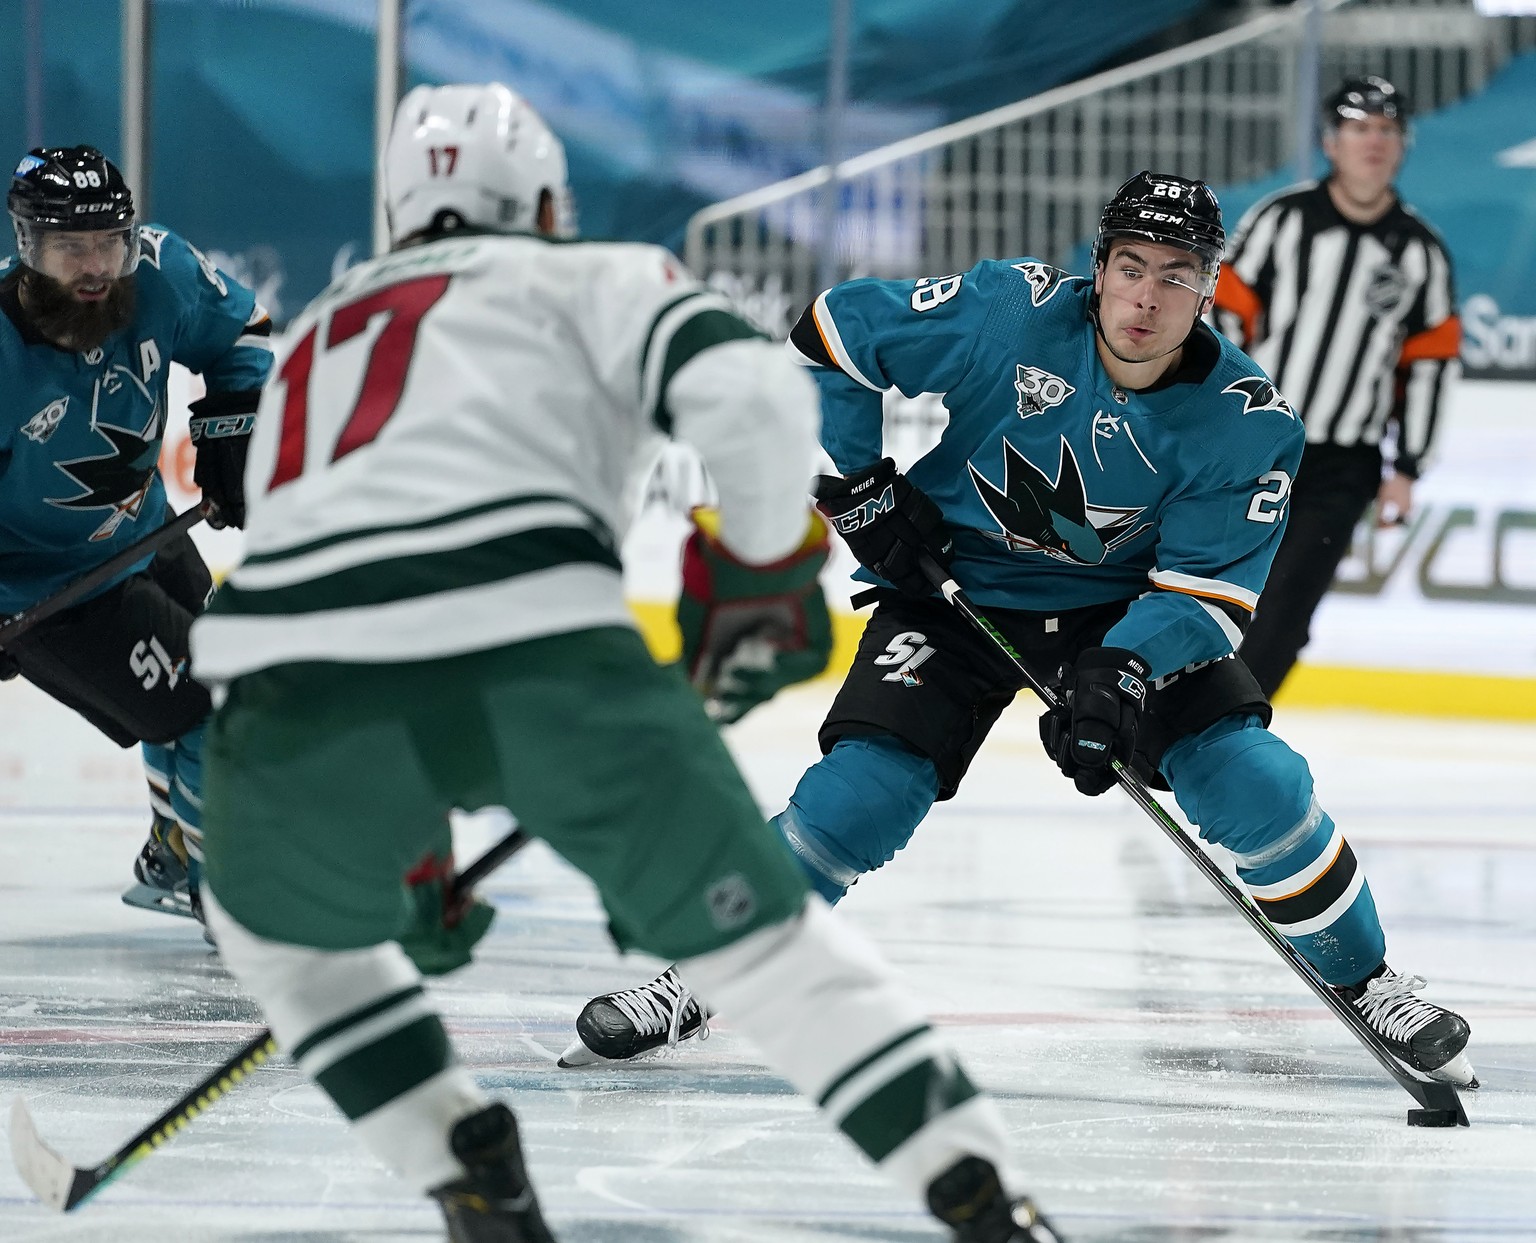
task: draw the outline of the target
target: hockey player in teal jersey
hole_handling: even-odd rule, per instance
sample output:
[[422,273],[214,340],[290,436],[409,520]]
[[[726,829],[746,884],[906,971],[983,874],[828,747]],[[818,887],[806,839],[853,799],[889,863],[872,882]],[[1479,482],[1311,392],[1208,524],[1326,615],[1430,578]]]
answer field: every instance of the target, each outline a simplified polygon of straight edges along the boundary
[[[0,568],[0,617],[21,612],[54,594],[166,521],[169,503],[156,466],[166,423],[168,370],[175,361],[202,375],[208,394],[192,406],[191,431],[196,450],[195,476],[215,525],[242,525],[244,447],[271,359],[269,319],[252,294],[171,230],[137,222],[131,192],[118,169],[94,148],[37,148],[20,159],[7,198],[18,254],[0,263]],[[124,901],[185,914],[195,913],[202,736],[210,699],[186,673],[188,633],[213,584],[191,540],[184,536],[125,570],[87,599],[26,631],[0,652],[0,676],[21,675],[79,713],[120,746],[142,745],[155,820]]]
[[[1391,971],[1369,886],[1348,844],[1315,796],[1307,762],[1269,730],[1271,706],[1235,653],[1281,536],[1305,433],[1295,413],[1255,363],[1200,322],[1213,293],[1225,240],[1218,203],[1204,183],[1144,172],[1126,183],[1102,213],[1091,280],[1031,260],[981,262],[968,272],[912,281],[854,280],[822,293],[796,323],[789,345],[821,385],[824,446],[840,473],[818,481],[819,506],[849,543],[880,600],[819,736],[824,758],[805,773],[776,822],[817,890],[832,901],[902,849],[935,800],[953,797],[974,754],[1021,684],[917,567],[923,553],[942,563],[1035,670],[1055,680],[1063,705],[1040,720],[1045,749],[1084,794],[1099,795],[1115,784],[1109,761],[1117,758],[1171,791],[1204,839],[1232,851],[1240,879],[1277,929],[1343,993],[1404,1062],[1458,1084],[1474,1084],[1464,1019],[1417,996],[1424,980]],[[563,1064],[626,1058],[706,1029],[706,1018],[672,971],[648,986],[594,999],[583,1012]],[[941,393],[949,418],[937,444],[903,475],[882,452],[882,393]]]

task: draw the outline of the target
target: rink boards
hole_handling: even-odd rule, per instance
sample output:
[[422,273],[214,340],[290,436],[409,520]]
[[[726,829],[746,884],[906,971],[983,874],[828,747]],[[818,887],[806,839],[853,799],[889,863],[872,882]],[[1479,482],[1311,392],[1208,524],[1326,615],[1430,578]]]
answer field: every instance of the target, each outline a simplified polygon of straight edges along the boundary
[[[1536,721],[1536,509],[1536,383],[1464,382],[1454,392],[1432,465],[1416,490],[1416,511],[1408,525],[1379,531],[1363,522],[1335,587],[1314,618],[1312,642],[1281,700],[1295,706],[1352,707],[1440,716]],[[668,446],[655,463],[644,493],[646,500],[625,540],[626,584],[639,622],[657,655],[670,659],[678,644],[670,607],[679,586],[678,557],[689,507],[709,500],[709,484],[695,456],[681,446]],[[933,394],[905,400],[898,395],[887,403],[887,450],[903,464],[920,455],[941,431],[946,412]],[[185,433],[185,403],[198,393],[197,381],[179,368],[173,370],[172,417],[161,464],[176,508],[193,504],[192,450]],[[846,609],[854,563],[841,545],[824,578],[829,600],[843,611],[835,618],[837,647],[828,676],[841,676],[856,645],[863,619]],[[240,533],[203,529],[195,535],[214,572],[220,575],[239,560]]]

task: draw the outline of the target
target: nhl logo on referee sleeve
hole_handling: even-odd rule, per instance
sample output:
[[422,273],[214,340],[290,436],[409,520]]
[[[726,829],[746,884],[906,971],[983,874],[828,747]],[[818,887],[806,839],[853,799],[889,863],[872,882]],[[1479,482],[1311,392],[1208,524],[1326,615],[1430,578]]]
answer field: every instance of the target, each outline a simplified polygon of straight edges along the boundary
[[1232,393],[1242,396],[1244,403],[1243,415],[1270,410],[1278,411],[1294,418],[1296,413],[1272,382],[1262,376],[1243,376],[1223,389],[1223,393]]

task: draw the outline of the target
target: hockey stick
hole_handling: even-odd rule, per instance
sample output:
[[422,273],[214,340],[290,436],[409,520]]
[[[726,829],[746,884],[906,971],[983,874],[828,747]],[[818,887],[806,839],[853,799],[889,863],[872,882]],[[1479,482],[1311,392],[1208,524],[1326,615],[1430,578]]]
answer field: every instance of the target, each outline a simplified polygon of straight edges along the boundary
[[[23,1097],[14,1099],[10,1120],[10,1139],[13,1161],[25,1182],[45,1205],[64,1213],[72,1210],[170,1140],[268,1060],[276,1050],[275,1037],[267,1027],[175,1103],[95,1167],[75,1167],[41,1138]],[[507,835],[455,877],[453,896],[465,895],[479,882],[531,841],[520,827]]]
[[0,649],[40,622],[70,607],[143,557],[151,554],[204,519],[205,515],[198,507],[183,512],[95,567],[53,595],[12,616],[0,624]]
[[[1349,1003],[1339,996],[1304,957],[1277,931],[1247,893],[1234,884],[1222,870],[1158,803],[1137,774],[1114,758],[1110,765],[1121,787],[1207,877],[1247,921],[1293,969],[1322,1002],[1338,1016],[1378,1062],[1425,1110],[1455,1115],[1456,1125],[1470,1126],[1454,1084],[1435,1079],[1399,1061]],[[1056,709],[1061,701],[1037,679],[1010,643],[970,601],[958,583],[926,553],[919,558],[922,571],[949,603],[955,606],[978,631],[992,641],[1048,709]],[[1411,1124],[1417,1111],[1409,1111]]]

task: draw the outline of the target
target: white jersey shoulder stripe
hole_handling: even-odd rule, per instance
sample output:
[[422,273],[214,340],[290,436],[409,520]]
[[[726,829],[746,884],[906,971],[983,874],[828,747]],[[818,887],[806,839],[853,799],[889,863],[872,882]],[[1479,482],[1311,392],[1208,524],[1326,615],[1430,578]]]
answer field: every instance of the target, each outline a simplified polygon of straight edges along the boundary
[[1204,578],[1178,572],[1152,569],[1147,576],[1158,588],[1235,604],[1250,613],[1256,609],[1259,597],[1257,593],[1222,580]]

